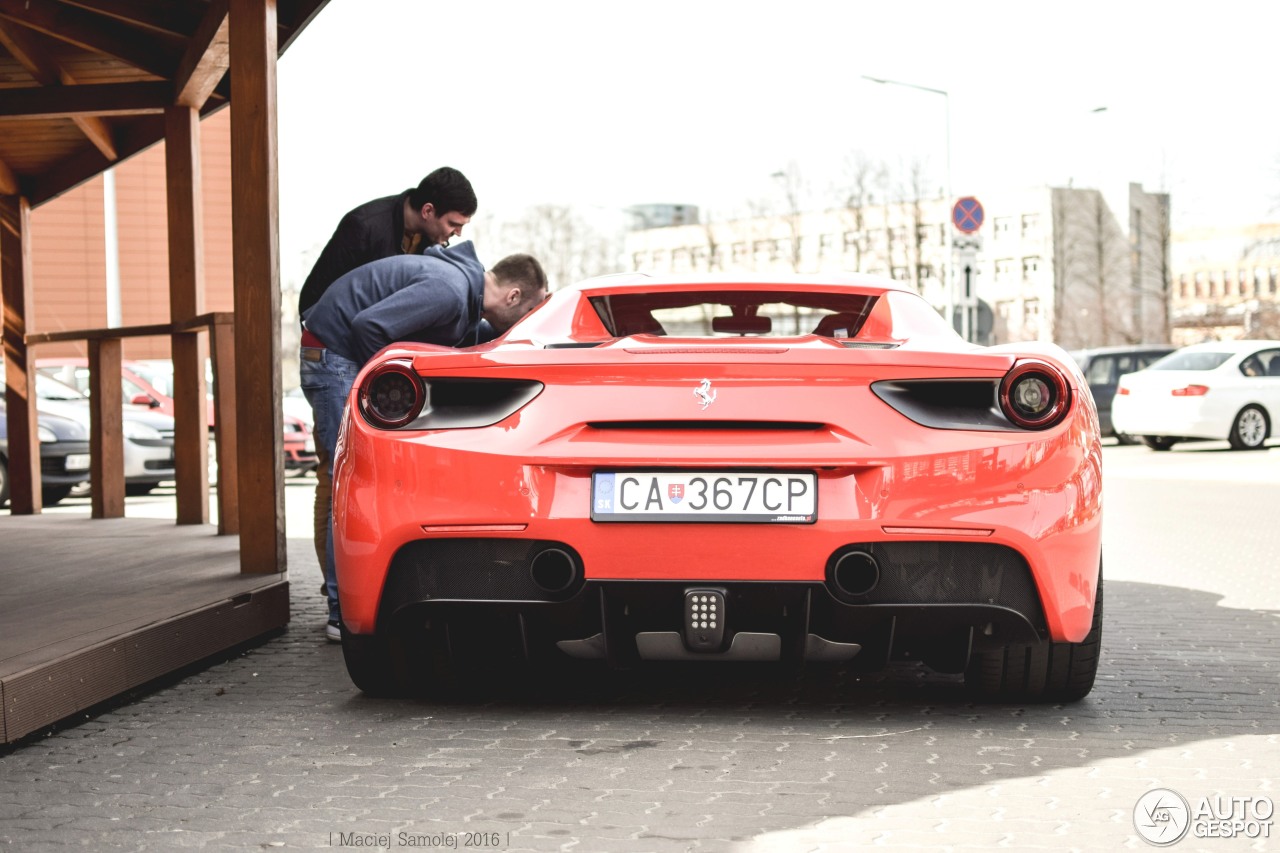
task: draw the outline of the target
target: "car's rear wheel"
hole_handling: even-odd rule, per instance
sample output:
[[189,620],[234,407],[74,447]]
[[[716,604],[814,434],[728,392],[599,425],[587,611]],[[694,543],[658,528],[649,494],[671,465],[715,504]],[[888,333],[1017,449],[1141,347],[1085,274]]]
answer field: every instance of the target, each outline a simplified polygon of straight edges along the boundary
[[1118,445],[1135,445],[1139,443],[1139,439],[1131,435],[1117,432],[1115,435]]
[[365,694],[378,697],[424,696],[447,692],[456,686],[457,676],[438,637],[429,630],[404,630],[378,633],[372,636],[351,634],[344,626],[342,630],[344,660],[351,680]]
[[1233,449],[1240,450],[1256,450],[1263,449],[1270,432],[1269,418],[1264,409],[1255,405],[1248,405],[1238,413],[1233,423],[1228,439]]
[[0,507],[7,505],[9,497],[9,479],[7,471],[7,461],[2,457],[0,457]]
[[144,496],[149,494],[155,489],[157,484],[151,483],[125,483],[125,494],[128,496]]
[[1149,448],[1156,451],[1166,451],[1172,448],[1177,442],[1176,438],[1168,436],[1151,436],[1141,436],[1141,441]]
[[397,673],[392,658],[391,644],[382,636],[363,636],[350,634],[344,627],[342,631],[342,647],[344,659],[349,676],[354,684],[363,692],[372,696],[399,696],[405,693],[408,686]]
[[1092,690],[1099,663],[1103,613],[1103,583],[1100,566],[1091,630],[1080,643],[1043,643],[1035,645],[1013,645],[997,651],[974,653],[965,674],[965,686],[982,699],[1005,701],[1070,702],[1081,699]]

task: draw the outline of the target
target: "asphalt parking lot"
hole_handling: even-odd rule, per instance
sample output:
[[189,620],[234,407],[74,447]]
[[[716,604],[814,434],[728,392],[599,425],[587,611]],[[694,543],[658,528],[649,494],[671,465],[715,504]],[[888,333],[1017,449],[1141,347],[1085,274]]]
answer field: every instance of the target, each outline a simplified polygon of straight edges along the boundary
[[[1232,454],[1207,443],[1158,454],[1138,446],[1104,450],[1107,604],[1102,669],[1093,694],[1068,706],[973,705],[953,677],[904,666],[868,678],[816,667],[797,674],[728,668],[611,673],[590,668],[532,684],[496,678],[473,694],[436,702],[368,699],[349,684],[338,647],[323,641],[319,574],[309,540],[311,479],[286,481],[294,621],[283,635],[0,752],[0,842],[18,849],[323,848],[331,847],[597,851],[933,849],[981,848],[1143,849],[1133,816],[1138,799],[1155,787],[1177,790],[1194,809],[1203,798],[1275,798],[1280,762],[1280,582],[1280,526],[1276,522],[1280,451]],[[1275,843],[1260,834],[1225,838],[1188,835],[1179,849],[1263,850]],[[163,493],[130,506],[130,513],[164,512]]]

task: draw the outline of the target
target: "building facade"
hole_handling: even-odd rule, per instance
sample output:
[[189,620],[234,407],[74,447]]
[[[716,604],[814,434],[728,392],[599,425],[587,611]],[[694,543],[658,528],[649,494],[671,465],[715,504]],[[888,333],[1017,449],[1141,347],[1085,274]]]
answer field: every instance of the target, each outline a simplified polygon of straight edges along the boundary
[[[936,199],[719,221],[704,216],[698,224],[636,229],[627,235],[624,254],[631,269],[659,273],[702,272],[784,273],[866,272],[907,283],[944,314],[950,305],[957,330],[964,329],[963,306],[968,305],[970,339],[988,344],[1033,340],[1053,341],[1068,348],[1169,340],[1169,198],[1130,184],[1123,199],[1128,208],[1116,212],[1098,190],[1044,187],[982,196],[985,221],[973,239],[954,230],[949,203]],[[952,291],[944,287],[950,250]]]
[[1179,345],[1219,339],[1280,339],[1280,222],[1236,227],[1202,228],[1177,234],[1173,244],[1172,338]]
[[[165,157],[163,141],[112,168],[110,180],[101,174],[31,211],[32,272],[34,292],[30,332],[42,332],[170,322]],[[200,122],[201,176],[203,211],[205,312],[233,311],[230,122],[230,108],[219,111]],[[126,359],[163,359],[171,357],[168,337],[124,338],[123,354]],[[84,342],[42,344],[34,352],[35,357],[86,355]],[[122,306],[120,316],[112,318],[112,303]]]

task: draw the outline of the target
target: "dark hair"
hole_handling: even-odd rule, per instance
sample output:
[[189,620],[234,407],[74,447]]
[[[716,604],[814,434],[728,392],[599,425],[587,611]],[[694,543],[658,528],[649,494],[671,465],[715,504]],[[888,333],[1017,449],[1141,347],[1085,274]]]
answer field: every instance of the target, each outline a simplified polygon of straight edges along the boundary
[[533,256],[526,254],[513,254],[502,259],[490,269],[494,277],[507,284],[515,284],[520,287],[522,294],[522,301],[547,288],[547,277],[541,265]]
[[459,170],[449,167],[441,167],[427,175],[420,183],[416,189],[410,191],[409,202],[412,207],[419,210],[427,203],[433,204],[437,216],[450,212],[457,212],[468,217],[474,216],[478,206],[477,198],[470,182]]

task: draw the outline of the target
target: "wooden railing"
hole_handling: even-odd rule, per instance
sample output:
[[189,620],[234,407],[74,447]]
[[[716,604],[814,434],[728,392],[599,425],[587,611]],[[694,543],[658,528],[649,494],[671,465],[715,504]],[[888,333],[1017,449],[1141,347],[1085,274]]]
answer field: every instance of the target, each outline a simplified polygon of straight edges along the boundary
[[214,433],[218,478],[217,482],[218,532],[225,535],[239,532],[234,345],[234,315],[225,311],[198,315],[188,322],[26,334],[25,342],[28,347],[57,342],[84,341],[88,343],[90,418],[90,455],[91,513],[93,518],[111,518],[124,516],[123,404],[121,376],[123,339],[164,335],[171,336],[174,369],[176,502],[178,524],[207,524],[209,512],[208,443],[208,410],[206,401],[204,351],[200,335],[208,332],[208,355],[213,367]]

